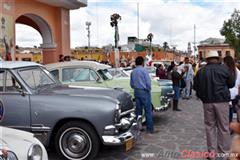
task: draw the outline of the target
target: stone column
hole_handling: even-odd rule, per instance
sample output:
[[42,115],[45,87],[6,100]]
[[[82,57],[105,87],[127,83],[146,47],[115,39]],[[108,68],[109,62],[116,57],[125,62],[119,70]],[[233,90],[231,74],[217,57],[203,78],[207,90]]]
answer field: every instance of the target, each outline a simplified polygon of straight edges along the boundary
[[41,44],[42,52],[43,62],[41,63],[46,64],[47,64],[55,62],[58,62],[59,61],[59,57],[57,53],[56,46],[57,45],[49,44]]

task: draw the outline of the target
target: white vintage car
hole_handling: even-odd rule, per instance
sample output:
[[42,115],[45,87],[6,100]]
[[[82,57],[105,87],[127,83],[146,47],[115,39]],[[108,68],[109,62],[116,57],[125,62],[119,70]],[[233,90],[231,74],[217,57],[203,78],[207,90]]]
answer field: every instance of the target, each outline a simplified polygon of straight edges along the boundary
[[0,160],[4,159],[9,160],[48,160],[48,156],[46,150],[39,140],[35,138],[33,134],[28,132],[18,130],[0,126]]

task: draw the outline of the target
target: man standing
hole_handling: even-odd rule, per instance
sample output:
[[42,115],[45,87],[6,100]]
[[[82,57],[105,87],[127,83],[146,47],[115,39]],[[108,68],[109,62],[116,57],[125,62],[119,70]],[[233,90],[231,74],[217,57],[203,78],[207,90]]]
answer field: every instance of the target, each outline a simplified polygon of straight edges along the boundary
[[[229,107],[230,95],[229,88],[233,87],[235,83],[235,78],[228,70],[225,66],[221,64],[219,60],[219,56],[217,51],[210,51],[206,57],[207,65],[200,69],[194,79],[194,88],[196,91],[197,97],[199,97],[203,103],[204,114],[204,118],[207,140],[207,146],[209,152],[215,152],[224,154],[229,152],[230,148],[230,143],[229,120]],[[227,160],[227,157],[222,158]],[[217,143],[217,148],[216,145],[216,141]]]
[[143,57],[139,56],[140,57],[137,57],[135,61],[136,67],[132,72],[131,75],[130,84],[133,89],[134,89],[134,93],[136,104],[136,116],[142,115],[143,105],[144,107],[145,115],[146,117],[147,133],[153,133],[154,131],[152,114],[151,97],[151,80],[149,74],[145,68],[144,70],[144,61]]
[[193,77],[194,73],[192,67],[192,66],[189,62],[189,57],[185,57],[184,64],[183,63],[180,67],[180,69],[184,69],[186,71],[183,77],[185,81],[186,85],[186,86],[183,91],[183,99],[188,99],[190,98],[190,94],[191,84],[193,80]]

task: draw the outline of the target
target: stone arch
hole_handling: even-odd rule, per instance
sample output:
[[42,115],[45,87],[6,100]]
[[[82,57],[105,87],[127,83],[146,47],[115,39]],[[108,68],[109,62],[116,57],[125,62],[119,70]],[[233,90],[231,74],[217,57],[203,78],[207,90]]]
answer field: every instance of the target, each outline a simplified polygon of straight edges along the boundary
[[18,17],[15,21],[17,23],[24,24],[32,27],[38,31],[41,35],[43,40],[43,44],[40,44],[43,49],[52,49],[56,48],[56,44],[55,44],[53,35],[52,30],[50,26],[47,22],[47,21],[43,19],[43,18],[38,15],[36,15],[31,13],[27,13]]

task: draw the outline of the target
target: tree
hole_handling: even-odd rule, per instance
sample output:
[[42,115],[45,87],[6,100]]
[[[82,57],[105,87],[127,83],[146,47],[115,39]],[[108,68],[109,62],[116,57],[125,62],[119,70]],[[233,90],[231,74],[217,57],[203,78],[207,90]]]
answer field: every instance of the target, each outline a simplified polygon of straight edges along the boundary
[[235,9],[232,15],[231,14],[231,18],[224,22],[223,26],[220,31],[221,35],[225,36],[226,41],[230,46],[234,48],[237,58],[240,59],[240,10]]

